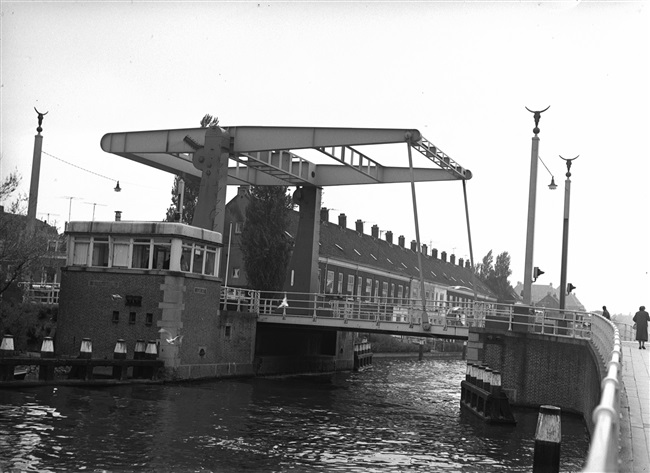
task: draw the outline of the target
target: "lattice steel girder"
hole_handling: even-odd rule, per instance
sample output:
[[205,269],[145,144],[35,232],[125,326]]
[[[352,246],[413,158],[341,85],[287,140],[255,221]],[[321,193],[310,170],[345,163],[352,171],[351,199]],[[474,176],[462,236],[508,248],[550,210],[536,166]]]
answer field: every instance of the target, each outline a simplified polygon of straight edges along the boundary
[[[316,165],[290,152],[293,162],[282,167],[258,158],[257,152],[261,152],[311,148],[324,152],[327,147],[343,147],[410,142],[412,146],[444,169],[415,168],[415,181],[430,181],[471,179],[471,172],[459,167],[454,161],[452,166],[430,151],[434,146],[421,136],[418,130],[399,129],[345,128],[282,127],[245,127],[225,127],[231,138],[231,158],[247,166],[246,160],[255,160],[259,164],[249,163],[255,169],[244,172],[236,168],[229,168],[228,184],[281,185],[301,185],[324,186],[409,181],[408,168],[384,167],[364,155],[362,160],[356,164],[333,152],[326,153],[343,165]],[[102,136],[101,145],[103,150],[167,172],[200,177],[200,171],[192,165],[192,156],[205,142],[206,128],[189,128],[183,129],[111,133]]]

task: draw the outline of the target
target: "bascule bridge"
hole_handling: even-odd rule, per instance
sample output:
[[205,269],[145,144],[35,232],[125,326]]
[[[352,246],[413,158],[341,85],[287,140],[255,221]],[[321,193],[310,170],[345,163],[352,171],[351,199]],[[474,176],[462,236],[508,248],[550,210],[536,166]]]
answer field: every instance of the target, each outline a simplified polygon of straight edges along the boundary
[[[101,139],[102,150],[189,179],[200,179],[199,195],[192,224],[128,222],[72,222],[67,230],[70,240],[67,270],[62,278],[61,349],[72,353],[82,337],[112,335],[103,350],[108,351],[116,336],[134,344],[136,338],[159,339],[161,356],[176,378],[191,378],[252,373],[260,370],[258,324],[272,323],[260,316],[259,306],[251,308],[250,318],[218,306],[223,276],[218,274],[228,185],[276,185],[297,187],[292,197],[299,208],[299,222],[290,268],[294,272],[296,298],[292,303],[292,314],[319,318],[315,300],[318,292],[318,249],[322,190],[329,186],[393,183],[412,183],[414,216],[418,233],[414,182],[469,180],[473,174],[413,129],[336,128],[236,126],[108,133]],[[308,331],[283,319],[284,333],[293,326],[302,341],[284,353],[298,356],[326,354],[336,368],[348,368],[352,358],[350,330],[363,329],[367,324],[343,326],[326,322]],[[467,338],[467,328],[448,324],[431,324],[424,303],[419,313],[384,320],[385,328],[375,320],[374,331],[452,338]],[[74,302],[65,300],[65,293],[74,294]],[[95,306],[82,315],[84,304]]]

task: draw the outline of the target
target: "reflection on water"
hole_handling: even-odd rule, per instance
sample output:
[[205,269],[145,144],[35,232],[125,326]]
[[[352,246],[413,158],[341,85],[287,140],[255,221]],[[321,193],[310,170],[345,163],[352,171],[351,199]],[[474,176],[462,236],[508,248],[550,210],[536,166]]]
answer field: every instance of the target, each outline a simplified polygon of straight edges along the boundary
[[[420,362],[409,359],[376,359],[373,369],[360,373],[339,373],[331,375],[220,381],[188,385],[129,386],[109,388],[50,387],[0,391],[0,471],[265,471],[395,471],[531,471],[537,415],[536,411],[516,411],[517,427],[486,425],[472,415],[460,411],[460,384],[466,367],[463,361],[427,360]],[[587,432],[580,418],[562,417],[562,471],[580,470],[588,448]]]

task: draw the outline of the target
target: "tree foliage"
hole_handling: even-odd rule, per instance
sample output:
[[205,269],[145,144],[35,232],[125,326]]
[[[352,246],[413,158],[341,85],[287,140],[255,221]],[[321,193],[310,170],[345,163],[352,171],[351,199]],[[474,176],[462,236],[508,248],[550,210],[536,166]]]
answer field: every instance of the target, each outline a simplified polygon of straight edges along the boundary
[[[23,177],[16,170],[8,174],[3,181],[0,181],[0,203],[4,203],[18,188]],[[15,200],[10,203],[9,207],[5,209],[7,212],[15,214],[24,214],[26,209],[25,205],[28,199],[26,195],[21,193],[16,196]]]
[[[200,180],[193,178],[185,180],[183,200],[182,222],[191,224],[193,217],[196,205],[198,201],[198,197],[200,186]],[[172,204],[168,207],[164,221],[169,222],[177,221],[177,214],[179,205],[179,184],[181,177],[177,175],[175,177],[171,192],[172,196]]]
[[280,291],[283,286],[289,261],[292,244],[286,232],[289,224],[289,213],[293,206],[291,196],[287,194],[287,186],[253,186],[251,190],[251,200],[246,209],[246,217],[240,241],[244,261],[244,265],[250,288],[263,291]]
[[[3,211],[0,215],[0,296],[11,287],[26,279],[32,274],[40,271],[42,264],[41,260],[47,252],[48,239],[57,235],[56,229],[42,222],[38,222],[30,233],[25,216]],[[3,201],[10,197],[16,190],[20,181],[20,175],[16,172],[8,175],[0,184],[0,200]]]
[[512,300],[513,289],[508,280],[509,277],[512,273],[510,266],[511,258],[507,251],[498,255],[495,263],[493,257],[492,250],[490,250],[483,259],[482,262],[476,265],[475,272],[478,278],[484,282],[497,296],[498,300],[503,302]]

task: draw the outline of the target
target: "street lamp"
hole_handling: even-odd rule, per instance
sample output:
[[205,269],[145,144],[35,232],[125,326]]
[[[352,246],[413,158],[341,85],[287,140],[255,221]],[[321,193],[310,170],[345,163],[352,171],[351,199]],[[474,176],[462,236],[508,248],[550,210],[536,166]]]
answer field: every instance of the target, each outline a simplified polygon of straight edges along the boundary
[[561,266],[560,298],[559,302],[560,306],[560,310],[564,310],[567,292],[566,276],[567,270],[568,244],[569,222],[570,193],[571,181],[570,179],[571,175],[570,169],[573,161],[579,157],[579,155],[571,159],[566,159],[560,156],[566,163],[567,168],[565,184],[564,214],[563,223],[562,257]]
[[529,198],[525,262],[523,300],[524,304],[531,305],[531,289],[532,283],[534,232],[536,195],[537,175],[537,162],[539,158],[538,149],[539,151],[539,121],[542,113],[550,108],[550,106],[545,109],[540,111],[534,111],[526,108],[529,112],[533,113],[535,124],[533,131],[534,135],[532,139],[530,180],[529,187]]

